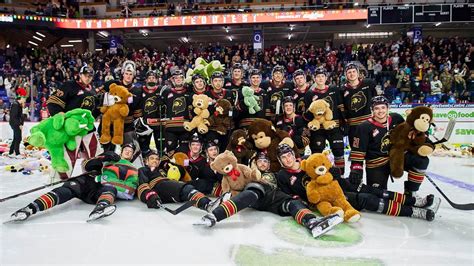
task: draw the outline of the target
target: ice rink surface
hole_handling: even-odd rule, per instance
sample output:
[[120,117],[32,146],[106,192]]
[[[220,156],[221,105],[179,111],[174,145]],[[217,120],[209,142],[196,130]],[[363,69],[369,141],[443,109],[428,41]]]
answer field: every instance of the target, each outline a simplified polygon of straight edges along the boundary
[[[350,225],[342,224],[320,239],[313,239],[307,231],[290,218],[252,210],[245,210],[211,228],[195,227],[191,224],[206,213],[198,209],[191,208],[175,216],[163,210],[147,209],[146,205],[137,200],[131,202],[117,201],[117,210],[113,215],[93,223],[85,223],[93,206],[75,199],[69,202],[31,217],[26,222],[0,225],[0,265],[25,264],[65,265],[78,264],[176,264],[265,265],[342,265],[377,265],[381,264],[394,265],[474,265],[474,212],[453,209],[444,199],[434,221],[430,222],[412,218],[394,217],[364,212],[360,221]],[[474,159],[432,157],[429,172],[438,185],[453,202],[460,203],[474,202]],[[3,198],[47,183],[49,178],[39,173],[28,175],[6,172],[0,169],[0,197]],[[0,220],[6,221],[12,213],[52,188],[49,188],[0,203]],[[431,193],[441,196],[426,179],[420,190],[421,196]],[[403,192],[403,179],[389,184],[389,189]],[[171,208],[177,208],[180,204],[167,204]]]

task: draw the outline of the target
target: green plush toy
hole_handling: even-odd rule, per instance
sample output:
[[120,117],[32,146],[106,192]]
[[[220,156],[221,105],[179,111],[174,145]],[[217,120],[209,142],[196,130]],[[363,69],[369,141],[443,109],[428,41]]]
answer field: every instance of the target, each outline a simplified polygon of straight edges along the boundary
[[248,109],[249,114],[254,114],[260,111],[261,109],[258,102],[258,96],[255,96],[254,94],[254,90],[251,88],[247,86],[243,86],[245,87],[242,87],[242,94],[244,98],[244,102]]
[[76,149],[77,145],[75,138],[77,136],[83,136],[87,135],[89,131],[93,130],[95,121],[90,111],[88,110],[78,108],[65,113],[59,113],[49,118],[44,120],[30,130],[31,135],[28,139],[30,144],[36,147],[46,147],[51,155],[51,162],[52,168],[59,172],[65,172],[69,171],[69,166],[64,157],[64,146],[65,144],[67,149],[72,151]]
[[223,72],[224,68],[222,64],[218,60],[214,60],[209,63],[208,63],[202,58],[200,57],[195,60],[195,64],[194,69],[191,69],[191,68],[187,70],[186,75],[185,82],[190,84],[191,82],[192,84],[192,76],[198,74],[200,75],[208,81],[212,74],[217,71]]

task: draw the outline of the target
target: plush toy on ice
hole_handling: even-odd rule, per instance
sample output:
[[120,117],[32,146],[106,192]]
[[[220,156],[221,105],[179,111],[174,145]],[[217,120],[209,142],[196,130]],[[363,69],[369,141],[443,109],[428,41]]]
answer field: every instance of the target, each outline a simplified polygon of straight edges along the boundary
[[66,114],[59,113],[47,119],[42,121],[37,125],[31,128],[31,134],[27,141],[32,145],[38,147],[46,147],[51,155],[51,164],[53,169],[59,172],[66,172],[69,170],[69,166],[64,157],[64,146],[69,150],[75,150],[77,146],[76,139],[75,141],[76,136],[84,136],[88,134],[88,132],[94,129],[94,119],[90,111],[88,110],[78,108],[65,113]]

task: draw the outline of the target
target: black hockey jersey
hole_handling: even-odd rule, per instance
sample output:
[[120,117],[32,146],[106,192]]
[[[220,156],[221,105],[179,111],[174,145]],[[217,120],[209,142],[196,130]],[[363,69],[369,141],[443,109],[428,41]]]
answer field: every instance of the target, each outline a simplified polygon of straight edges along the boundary
[[[312,102],[319,99],[323,99],[328,102],[333,113],[333,119],[339,127],[339,120],[343,118],[343,110],[344,108],[343,103],[339,89],[336,87],[332,87],[326,86],[324,90],[320,90],[314,85],[308,91],[305,96],[305,102],[306,108],[309,108]],[[303,117],[308,121],[311,121],[314,117],[312,113],[306,112]]]
[[345,117],[348,121],[349,126],[356,126],[369,119],[371,115],[370,102],[373,97],[377,95],[375,88],[375,82],[370,79],[365,79],[360,81],[359,85],[355,88],[346,83],[341,91],[343,100],[345,113]]
[[366,121],[365,121],[357,127],[352,145],[352,149],[350,156],[352,163],[357,163],[361,165],[366,161],[366,168],[375,168],[386,164],[389,160],[388,155],[390,141],[388,131],[396,127],[396,126],[404,121],[403,117],[396,113],[390,113],[388,120],[389,125],[387,130],[387,124],[381,124],[370,118]]
[[310,182],[310,177],[301,169],[297,170],[293,170],[287,169],[282,168],[276,175],[278,186],[282,191],[292,196],[296,196],[304,201],[308,201],[306,193],[306,184]]
[[307,124],[303,117],[299,115],[296,115],[293,119],[285,117],[286,116],[279,116],[279,117],[276,121],[276,127],[282,130],[286,131],[293,140],[298,148],[304,148],[303,139],[302,139],[305,126]]
[[47,107],[51,117],[60,112],[66,112],[78,108],[86,109],[91,111],[94,118],[98,117],[100,115],[98,98],[96,97],[97,93],[91,86],[85,86],[81,83],[76,81],[69,81],[64,83],[61,87],[54,91],[54,93],[48,98],[47,103]]
[[[268,98],[268,102],[267,104],[268,108],[267,112],[267,116],[273,116],[277,114],[277,113],[281,113],[281,103],[284,97],[293,95],[294,87],[293,83],[288,81],[283,82],[279,87],[275,85],[271,79],[270,81],[264,82],[261,86],[263,90],[267,92]],[[278,102],[280,103],[280,106],[277,106]],[[279,110],[276,109],[279,108]]]
[[308,88],[309,86],[310,85],[306,84],[306,88],[303,90],[298,89],[300,88],[295,88],[292,93],[292,98],[295,105],[295,112],[296,114],[300,115],[304,114],[309,106],[306,103],[305,97],[309,90]]
[[187,88],[183,87],[180,91],[173,88],[165,90],[162,94],[162,98],[166,106],[166,128],[183,127],[183,123],[190,120],[193,107],[192,106],[192,97]]
[[153,127],[160,126],[162,122],[162,118],[164,118],[166,114],[166,106],[163,101],[159,93],[161,89],[157,88],[153,90],[154,89],[148,89],[145,85],[142,89],[143,105],[142,110],[143,108],[143,116],[144,122],[148,125]]
[[258,97],[257,102],[258,100],[258,103],[261,108],[262,109],[254,114],[251,114],[248,112],[248,108],[245,104],[243,100],[243,96],[241,91],[239,92],[239,96],[238,96],[241,100],[238,104],[238,108],[240,111],[240,118],[239,125],[238,125],[240,128],[247,127],[257,118],[268,118],[266,113],[268,109],[268,96],[266,92],[266,91],[261,88],[259,88],[256,92],[254,89],[254,95]]

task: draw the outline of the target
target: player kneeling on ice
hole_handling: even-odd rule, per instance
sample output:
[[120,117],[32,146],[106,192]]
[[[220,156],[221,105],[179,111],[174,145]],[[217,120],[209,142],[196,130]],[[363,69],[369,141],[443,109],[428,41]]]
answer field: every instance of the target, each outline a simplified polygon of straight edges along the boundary
[[[195,225],[205,225],[212,227],[218,222],[225,219],[246,208],[251,207],[257,210],[271,212],[283,216],[287,216],[291,215],[298,223],[303,225],[312,233],[313,237],[317,237],[332,229],[336,225],[340,223],[344,220],[336,215],[332,215],[321,218],[316,217],[300,200],[296,199],[281,191],[276,187],[276,183],[270,178],[261,178],[260,171],[252,170],[248,167],[237,163],[237,160],[230,150],[218,155],[210,167],[223,175],[222,184],[223,191],[232,191],[233,197],[219,206],[210,213],[201,218]],[[270,159],[266,158],[267,164],[262,163],[260,168],[264,173],[264,177],[268,172]]]
[[[137,169],[130,163],[136,148],[131,144],[126,144],[122,147],[122,151],[120,156],[111,151],[106,152],[98,156],[84,162],[83,167],[87,173],[67,181],[60,187],[54,189],[38,198],[25,207],[17,211],[11,215],[11,221],[21,221],[25,220],[31,215],[45,210],[66,202],[74,198],[78,198],[89,204],[96,204],[94,210],[90,213],[88,221],[94,220],[111,215],[115,212],[116,208],[114,202],[116,198],[128,200],[132,200],[138,185],[138,178]],[[95,171],[102,174],[94,173]]]
[[181,178],[174,179],[179,175],[183,175],[185,171],[184,167],[173,163],[168,160],[162,160],[160,163],[160,157],[156,151],[151,151],[148,155],[145,162],[146,166],[139,169],[139,175],[138,198],[143,202],[147,204],[148,208],[153,208],[157,209],[161,208],[162,203],[169,203],[178,202],[195,201],[194,206],[206,211],[210,212],[222,202],[223,198],[222,196],[214,201],[212,201],[202,193],[195,189],[193,185],[184,182],[178,181]]

